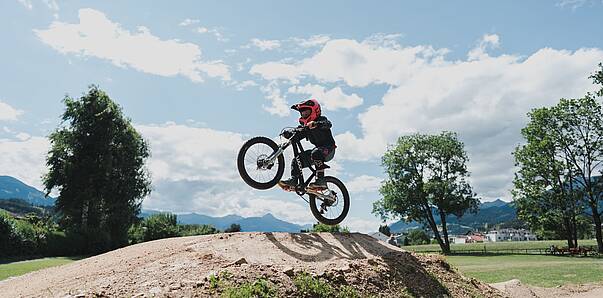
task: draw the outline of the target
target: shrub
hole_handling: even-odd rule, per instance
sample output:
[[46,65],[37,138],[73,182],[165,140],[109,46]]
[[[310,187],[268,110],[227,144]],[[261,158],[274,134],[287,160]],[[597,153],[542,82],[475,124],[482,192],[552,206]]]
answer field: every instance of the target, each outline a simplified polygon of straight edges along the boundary
[[236,232],[240,232],[241,230],[241,226],[238,224],[233,224],[235,223],[231,224],[229,228],[228,228],[223,232],[229,233]]
[[210,225],[186,224],[188,225],[179,225],[178,228],[178,234],[181,236],[186,236],[205,235],[219,233],[219,229],[218,231],[214,226]]
[[222,297],[235,298],[260,297],[264,298],[273,297],[277,297],[277,291],[267,280],[263,279],[259,279],[250,284],[250,282],[234,287],[230,287],[226,289],[223,293]]
[[128,231],[128,238],[129,244],[135,244],[139,243],[144,242],[144,232],[145,228],[143,227],[142,223],[138,223],[131,226]]
[[302,272],[295,277],[294,284],[302,297],[330,297],[334,296],[334,292],[331,285],[319,279],[315,278],[308,273]]
[[316,223],[310,231],[311,232],[328,232],[333,233],[335,232],[348,233],[350,232],[348,227],[342,227],[338,225],[331,226],[320,223]]
[[162,213],[158,214],[154,214],[144,219],[142,223],[144,233],[143,240],[147,241],[178,236],[177,217],[175,214],[167,213]]

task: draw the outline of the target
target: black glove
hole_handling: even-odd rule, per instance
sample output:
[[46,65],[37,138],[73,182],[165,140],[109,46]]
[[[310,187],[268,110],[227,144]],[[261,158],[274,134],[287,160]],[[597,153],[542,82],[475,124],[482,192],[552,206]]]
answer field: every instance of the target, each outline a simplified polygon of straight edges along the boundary
[[293,132],[289,130],[285,130],[282,134],[282,136],[288,139],[290,139],[294,134]]

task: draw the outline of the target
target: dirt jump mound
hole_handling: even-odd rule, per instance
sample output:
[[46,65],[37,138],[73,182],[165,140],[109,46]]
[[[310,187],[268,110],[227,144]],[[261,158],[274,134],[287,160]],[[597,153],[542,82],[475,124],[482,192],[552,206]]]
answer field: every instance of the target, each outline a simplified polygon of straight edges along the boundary
[[0,282],[0,297],[32,296],[37,297],[206,297],[377,297],[501,297],[502,293],[474,279],[463,277],[440,257],[415,255],[376,240],[366,235],[354,233],[346,234],[317,233],[305,234],[273,233],[231,233],[157,240],[127,247],[58,267],[50,268]]

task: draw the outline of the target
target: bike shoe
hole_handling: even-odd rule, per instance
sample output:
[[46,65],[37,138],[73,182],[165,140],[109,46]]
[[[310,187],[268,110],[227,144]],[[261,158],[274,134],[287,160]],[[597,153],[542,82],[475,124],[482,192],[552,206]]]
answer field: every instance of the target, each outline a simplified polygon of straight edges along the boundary
[[316,180],[308,185],[308,188],[318,190],[323,190],[328,188],[327,185],[325,178],[317,178]]
[[282,180],[278,182],[278,185],[285,190],[294,190],[298,183],[298,178],[296,177],[292,177],[286,180]]

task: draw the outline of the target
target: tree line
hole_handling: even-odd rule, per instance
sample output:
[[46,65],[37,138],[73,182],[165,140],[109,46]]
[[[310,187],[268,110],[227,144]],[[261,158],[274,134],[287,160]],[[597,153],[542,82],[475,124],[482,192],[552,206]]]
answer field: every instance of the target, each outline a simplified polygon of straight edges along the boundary
[[[551,231],[558,237],[567,239],[569,247],[577,247],[579,235],[590,235],[590,228],[594,229],[599,252],[603,252],[603,238],[601,228],[601,221],[603,193],[603,118],[601,100],[603,96],[603,67],[601,63],[598,70],[589,77],[599,90],[576,99],[561,99],[556,106],[537,108],[528,113],[529,123],[520,131],[526,142],[513,151],[517,169],[514,179],[513,199],[518,211],[518,218],[528,224],[530,228]],[[425,227],[431,230],[443,253],[450,253],[450,247],[446,216],[452,214],[461,217],[468,212],[478,212],[479,200],[468,181],[470,174],[465,166],[469,160],[463,144],[454,132],[445,131],[438,134],[416,134],[401,136],[396,143],[388,147],[382,159],[382,165],[387,176],[379,190],[382,197],[373,204],[373,213],[385,220],[392,218],[423,223]],[[435,219],[438,215],[442,224],[437,225]]]

